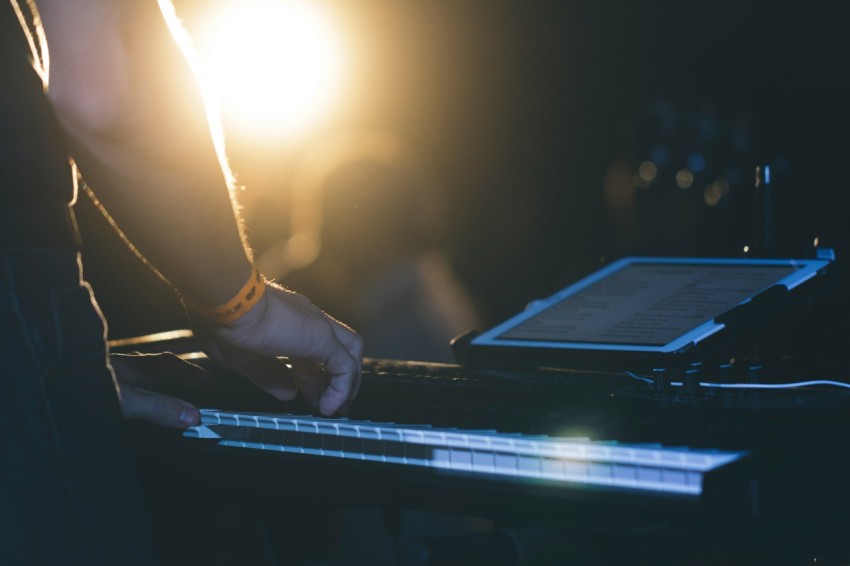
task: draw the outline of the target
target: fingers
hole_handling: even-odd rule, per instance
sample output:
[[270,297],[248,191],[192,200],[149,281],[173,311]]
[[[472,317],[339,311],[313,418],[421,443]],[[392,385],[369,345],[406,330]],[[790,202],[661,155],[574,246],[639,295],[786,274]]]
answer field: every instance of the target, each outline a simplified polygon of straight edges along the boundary
[[321,365],[311,360],[296,358],[291,359],[293,371],[297,377],[300,387],[301,394],[306,402],[312,407],[318,407],[322,394],[327,386],[328,379]]
[[356,361],[343,353],[344,358],[344,370],[333,373],[334,366],[330,363],[323,365],[311,360],[294,358],[291,362],[298,379],[303,397],[310,406],[317,407],[323,415],[328,416],[345,411],[353,400],[359,386],[360,374],[360,366]]
[[145,386],[162,385],[187,385],[191,387],[203,389],[208,388],[214,384],[214,379],[204,370],[169,353],[145,355],[138,354],[132,355],[110,354],[110,362],[120,386],[122,415],[128,419],[142,420],[163,426],[182,429],[200,422],[200,413],[194,405],[172,396],[144,389]]
[[[270,285],[259,304],[231,324],[211,328],[208,334],[212,343],[204,349],[217,361],[241,373],[279,399],[290,400],[296,395],[300,384],[306,401],[326,415],[331,415],[350,405],[359,389],[363,347],[362,340],[354,331],[326,314],[301,295]],[[269,362],[279,356],[288,356],[293,362],[293,374]]]
[[353,358],[342,348],[338,348],[331,355],[324,367],[326,373],[327,385],[322,394],[319,404],[319,409],[322,414],[328,416],[335,414],[351,403],[359,387],[360,375],[360,361]]
[[349,354],[357,363],[357,368],[350,386],[350,393],[347,400],[341,408],[344,412],[357,395],[359,391],[362,380],[362,366],[363,350],[364,346],[362,338],[350,328],[342,323],[331,318],[334,332],[337,337],[347,350]]
[[358,365],[362,364],[363,348],[363,340],[356,332],[346,325],[325,314],[331,324],[332,330],[335,336],[345,348],[351,357],[357,361]]
[[[321,397],[318,402],[319,411],[324,415],[329,416],[339,412],[351,403],[358,390],[361,376],[362,352],[362,339],[346,326],[318,310],[322,317],[321,324],[324,334],[317,336],[324,347],[322,352],[317,355],[307,357],[313,362],[312,366],[303,366],[307,369],[301,386],[307,390],[311,387],[306,382],[307,378],[322,388]],[[319,367],[324,370],[321,378],[317,376],[315,369]]]
[[171,396],[142,389],[136,386],[124,383],[120,385],[121,395],[121,409],[123,417],[127,419],[141,420],[163,426],[182,429],[200,423],[200,412],[194,405]]
[[359,391],[361,381],[363,346],[363,339],[349,327],[323,312],[319,311],[329,325],[332,335],[327,338],[328,342],[333,346],[323,360],[324,377],[322,381],[326,386],[318,404],[320,412],[327,416],[337,413],[345,413]]

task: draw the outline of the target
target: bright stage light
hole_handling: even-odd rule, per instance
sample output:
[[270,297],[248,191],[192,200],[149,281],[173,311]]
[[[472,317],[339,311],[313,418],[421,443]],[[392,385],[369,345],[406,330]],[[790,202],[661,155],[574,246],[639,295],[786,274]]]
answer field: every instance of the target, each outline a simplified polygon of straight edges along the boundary
[[218,99],[223,117],[229,125],[260,134],[285,135],[296,133],[313,124],[329,109],[342,84],[343,74],[343,52],[339,35],[319,4],[305,0],[229,2],[212,14],[196,42],[213,96]]

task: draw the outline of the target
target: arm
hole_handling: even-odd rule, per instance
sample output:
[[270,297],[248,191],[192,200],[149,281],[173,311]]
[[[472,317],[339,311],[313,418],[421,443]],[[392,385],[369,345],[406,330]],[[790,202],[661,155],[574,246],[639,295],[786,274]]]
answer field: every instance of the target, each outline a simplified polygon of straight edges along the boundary
[[49,96],[71,143],[73,156],[95,193],[132,243],[190,302],[207,305],[223,303],[246,281],[250,267],[227,191],[225,177],[213,145],[201,93],[190,68],[171,35],[155,0],[51,0],[38,3],[48,41],[50,58]]
[[[39,0],[38,4],[51,56],[48,94],[69,140],[73,157],[103,205],[135,247],[168,279],[191,305],[214,306],[228,301],[247,280],[251,268],[228,191],[227,179],[212,138],[201,92],[192,70],[171,33],[160,6],[152,0]],[[238,370],[281,399],[292,398],[297,388],[274,356],[293,355],[297,376],[308,399],[318,403],[323,413],[330,414],[350,403],[358,387],[362,344],[356,333],[329,317],[301,296],[270,284],[261,301],[238,321],[224,325],[205,324],[200,332],[212,357]]]

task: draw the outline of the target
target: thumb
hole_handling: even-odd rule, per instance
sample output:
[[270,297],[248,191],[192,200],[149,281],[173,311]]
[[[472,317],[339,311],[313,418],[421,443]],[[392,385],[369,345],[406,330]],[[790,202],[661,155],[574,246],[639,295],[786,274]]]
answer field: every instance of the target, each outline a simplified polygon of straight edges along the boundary
[[200,412],[196,407],[189,403],[175,397],[147,390],[129,384],[121,384],[121,406],[122,414],[125,419],[141,420],[163,426],[182,429],[200,423]]

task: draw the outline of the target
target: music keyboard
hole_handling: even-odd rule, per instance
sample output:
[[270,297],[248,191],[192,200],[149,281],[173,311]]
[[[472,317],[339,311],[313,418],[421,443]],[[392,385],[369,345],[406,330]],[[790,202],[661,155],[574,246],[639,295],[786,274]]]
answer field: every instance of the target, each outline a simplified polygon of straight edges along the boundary
[[[207,368],[218,379],[216,389],[208,392],[170,391],[201,406],[220,408],[203,412],[203,425],[190,433],[197,438],[140,424],[130,426],[134,452],[148,498],[170,518],[175,507],[202,517],[232,509],[280,513],[300,521],[303,514],[353,508],[407,509],[489,518],[505,526],[555,529],[575,540],[598,542],[597,551],[617,564],[666,551],[668,559],[656,563],[686,563],[712,549],[767,548],[780,542],[812,549],[825,540],[846,540],[846,510],[850,495],[845,458],[850,437],[850,391],[812,388],[781,391],[701,391],[692,396],[677,390],[660,393],[651,385],[623,374],[550,368],[480,367],[364,359],[362,390],[345,420],[306,416],[313,410],[300,399],[284,403],[261,392],[248,381],[196,354],[193,346],[130,344],[124,348],[175,351]],[[751,560],[747,563],[787,562],[789,555],[778,549],[772,560]],[[209,522],[199,521],[193,527],[208,538]],[[190,521],[183,521],[167,532],[183,533]],[[293,538],[315,531],[310,523]]]
[[[305,416],[313,410],[300,399],[285,403],[268,396],[241,377],[210,362],[191,345],[134,343],[123,348],[142,351],[173,350],[207,368],[217,378],[217,388],[211,392],[165,391],[235,417],[218,423],[212,412],[204,412],[205,433],[217,438],[205,441],[144,429],[136,430],[136,445],[146,478],[160,489],[174,489],[175,478],[159,466],[163,460],[184,471],[180,490],[204,497],[210,492],[266,501],[271,490],[289,502],[294,494],[286,487],[293,480],[313,487],[325,501],[409,506],[506,517],[525,516],[554,523],[568,521],[580,507],[585,523],[592,512],[603,525],[612,512],[635,511],[638,520],[664,519],[681,512],[712,522],[718,512],[725,517],[782,517],[782,521],[807,516],[824,501],[850,500],[842,459],[850,422],[850,392],[826,388],[760,392],[704,391],[693,397],[674,390],[660,395],[653,386],[624,374],[597,371],[515,367],[478,367],[373,359],[364,360],[362,389],[346,421]],[[511,446],[531,447],[531,455],[514,450],[496,466],[497,453],[472,447],[477,442]],[[559,458],[576,443],[585,449],[584,459]],[[368,451],[334,448],[368,440]],[[661,468],[633,458],[648,455],[666,463]],[[622,450],[630,451],[632,462],[611,459]],[[667,465],[667,458],[690,461],[684,468]],[[348,433],[337,438],[324,434],[328,427]],[[704,467],[687,468],[705,454]],[[420,443],[397,441],[403,432]],[[206,468],[216,469],[216,475],[195,473]],[[283,419],[296,419],[287,433]],[[414,458],[416,451],[428,450],[428,457]],[[717,456],[735,455],[725,463]]]
[[747,457],[744,451],[692,449],[685,447],[668,447],[655,444],[635,444],[499,432],[494,430],[472,430],[318,417],[283,414],[232,412],[203,409],[201,425],[186,430],[185,437],[214,440],[219,446],[301,454],[330,458],[365,461],[435,469],[441,472],[473,474],[508,480],[534,480],[553,485],[576,488],[587,486],[639,492],[701,496],[706,475]]

